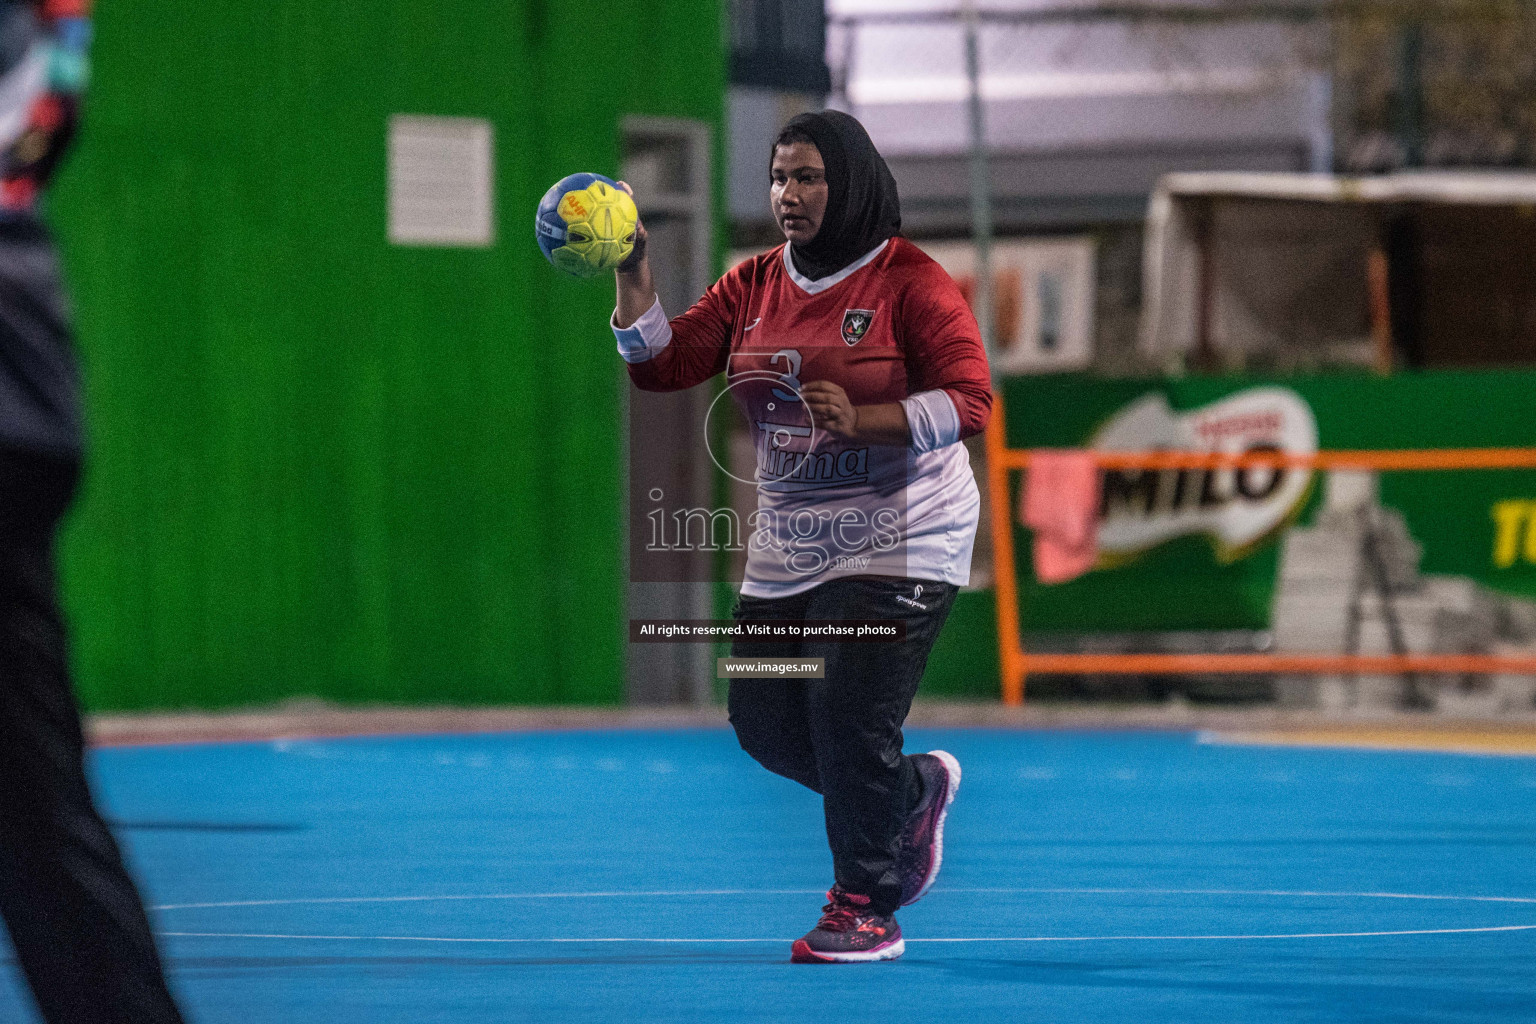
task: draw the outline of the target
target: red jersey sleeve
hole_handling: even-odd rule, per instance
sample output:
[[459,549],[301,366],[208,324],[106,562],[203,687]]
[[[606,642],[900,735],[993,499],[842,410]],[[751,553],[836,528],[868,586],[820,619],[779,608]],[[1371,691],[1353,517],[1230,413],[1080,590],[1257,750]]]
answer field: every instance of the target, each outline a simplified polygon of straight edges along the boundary
[[938,264],[930,261],[915,273],[902,292],[900,303],[901,342],[905,352],[909,391],[913,393],[941,389],[951,398],[959,417],[961,439],[983,431],[990,416],[993,393],[988,363],[977,323],[958,286]]
[[626,360],[631,379],[638,388],[649,391],[687,390],[726,370],[738,310],[745,287],[745,270],[752,260],[730,271],[711,286],[699,300],[688,309],[668,321],[660,311],[659,302],[629,329],[614,328],[621,354]]

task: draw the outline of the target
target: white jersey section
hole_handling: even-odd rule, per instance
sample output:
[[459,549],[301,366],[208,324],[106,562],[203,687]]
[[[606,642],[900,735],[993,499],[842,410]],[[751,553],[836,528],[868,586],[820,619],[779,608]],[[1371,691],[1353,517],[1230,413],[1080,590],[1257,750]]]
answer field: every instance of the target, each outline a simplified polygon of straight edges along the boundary
[[[936,580],[961,586],[967,585],[980,507],[979,495],[965,447],[957,443],[931,451],[870,447],[865,457],[872,471],[868,482],[823,489],[781,490],[771,481],[760,483],[742,593],[754,597],[780,597],[801,593],[829,580],[848,576],[881,575]],[[849,449],[844,454],[853,463],[865,449]]]
[[750,541],[742,593],[756,597],[789,596],[842,576],[877,575],[937,580],[962,585],[967,584],[980,500],[965,448],[958,443],[958,415],[949,396],[940,391],[920,393],[904,401],[914,437],[910,447],[856,445],[795,424],[793,416],[784,416],[783,395],[745,380],[731,390],[752,424],[757,454],[758,507],[749,524]]

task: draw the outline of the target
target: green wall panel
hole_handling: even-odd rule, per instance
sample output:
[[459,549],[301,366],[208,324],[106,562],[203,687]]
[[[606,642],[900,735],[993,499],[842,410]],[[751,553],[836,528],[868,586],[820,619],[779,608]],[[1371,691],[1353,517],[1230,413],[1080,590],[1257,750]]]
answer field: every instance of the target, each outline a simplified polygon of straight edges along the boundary
[[[724,69],[716,2],[609,2],[598,11],[573,1],[340,4],[128,1],[99,5],[94,80],[84,135],[50,205],[74,291],[90,412],[92,453],[87,485],[66,537],[65,578],[83,699],[95,709],[234,706],[309,694],[344,702],[615,702],[622,698],[623,578],[620,543],[622,374],[606,326],[612,286],[561,278],[541,260],[531,235],[532,210],[548,183],[573,170],[616,170],[619,120],[628,113],[721,120]],[[486,117],[495,124],[497,243],[489,249],[400,248],[386,244],[386,121],[392,113]]]

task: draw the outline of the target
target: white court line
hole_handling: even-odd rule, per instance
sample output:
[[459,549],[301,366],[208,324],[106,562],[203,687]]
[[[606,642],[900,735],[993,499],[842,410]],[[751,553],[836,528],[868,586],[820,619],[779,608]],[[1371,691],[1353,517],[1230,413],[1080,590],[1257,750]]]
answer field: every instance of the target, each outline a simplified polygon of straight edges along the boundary
[[[776,895],[803,895],[823,892],[818,889],[701,889],[697,890],[669,890],[505,893],[491,894],[300,898],[168,904],[150,908],[157,911],[189,909],[303,905],[404,903],[445,901],[565,899]],[[1295,890],[1175,889],[1142,888],[976,888],[959,887],[934,890],[940,893],[1092,895],[1156,895],[1253,896],[1311,898],[1355,898],[1536,904],[1536,897],[1492,896]]]
[[906,941],[967,943],[976,942],[1077,942],[1106,941],[1188,941],[1306,939],[1486,933],[1536,930],[1536,924],[1525,924],[1466,928],[1395,930],[1315,933],[1295,933],[1208,935],[1136,935],[958,938],[924,938]]
[[468,937],[393,936],[245,933],[171,932],[156,932],[160,937],[187,937],[296,940],[375,941],[487,944],[575,943],[649,943],[658,944],[767,943],[792,943],[793,939],[740,938],[640,938],[618,937],[573,938],[569,937],[543,938],[490,938]]
[[367,904],[447,901],[562,899],[695,896],[768,895],[799,895],[824,892],[824,890],[796,889],[719,889],[715,890],[657,890],[635,891],[548,892],[451,895],[434,895],[367,897],[334,897],[208,902],[160,905],[149,908],[156,911],[188,909],[328,904]]
[[1275,896],[1280,897],[1400,899],[1407,900],[1494,902],[1525,904],[1536,904],[1536,897],[1480,896],[1468,895],[1418,894],[1381,891],[1351,892],[1343,891],[1198,889],[1115,888],[952,888],[937,891],[947,892],[1015,894],[1185,895]]
[[[1465,934],[1536,930],[1536,923],[1468,928],[1310,933],[1176,935],[1036,936],[967,937],[907,939],[908,943],[1030,943],[1120,941],[1234,941]],[[628,937],[482,938],[476,937],[376,936],[302,934],[182,932],[158,932],[163,937],[340,941],[373,941],[488,944],[546,944],[623,943],[646,944],[792,943],[792,938],[650,938]]]

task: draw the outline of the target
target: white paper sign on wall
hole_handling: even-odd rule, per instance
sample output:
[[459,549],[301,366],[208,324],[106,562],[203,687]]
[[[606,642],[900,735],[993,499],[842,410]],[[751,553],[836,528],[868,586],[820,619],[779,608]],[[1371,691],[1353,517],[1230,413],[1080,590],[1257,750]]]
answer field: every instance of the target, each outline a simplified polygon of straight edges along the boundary
[[494,173],[492,125],[486,119],[397,115],[390,117],[388,145],[388,238],[395,245],[487,247],[494,243],[493,191]]

